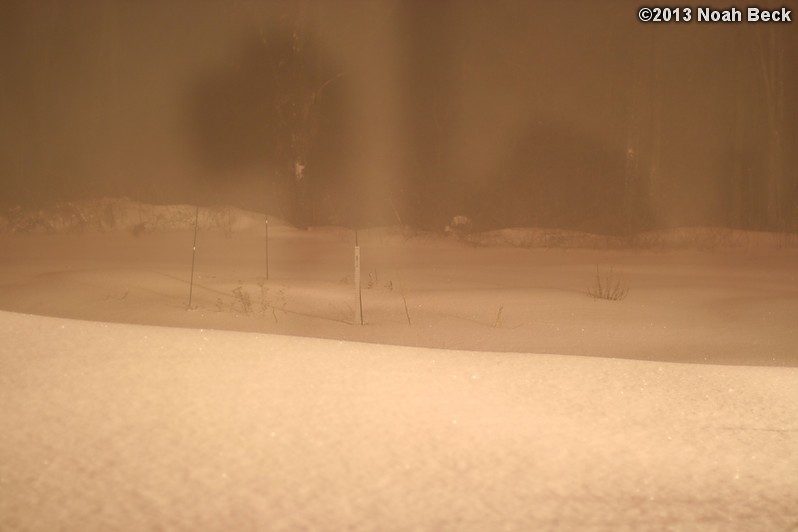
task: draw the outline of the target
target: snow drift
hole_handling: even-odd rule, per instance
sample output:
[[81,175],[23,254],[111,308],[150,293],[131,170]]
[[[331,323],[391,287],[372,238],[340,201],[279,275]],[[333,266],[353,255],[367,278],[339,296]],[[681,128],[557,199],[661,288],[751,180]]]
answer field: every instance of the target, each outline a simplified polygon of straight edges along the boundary
[[119,325],[0,313],[0,380],[0,527],[4,530],[440,530],[789,530],[798,523],[798,369],[689,365],[562,356],[432,350],[244,333]]

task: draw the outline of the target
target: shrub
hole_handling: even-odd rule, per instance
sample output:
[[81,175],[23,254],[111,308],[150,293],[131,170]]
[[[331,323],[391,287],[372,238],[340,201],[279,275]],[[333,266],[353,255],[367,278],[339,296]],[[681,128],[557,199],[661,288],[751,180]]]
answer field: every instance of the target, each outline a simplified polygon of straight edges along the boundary
[[244,314],[250,314],[252,308],[252,304],[251,297],[248,292],[244,291],[240,285],[232,291],[236,302],[239,304]]
[[628,287],[623,284],[621,279],[615,276],[611,266],[608,273],[602,274],[597,264],[596,271],[596,275],[594,285],[588,289],[588,294],[595,299],[602,299],[612,301],[619,301],[624,299],[627,295],[628,291]]

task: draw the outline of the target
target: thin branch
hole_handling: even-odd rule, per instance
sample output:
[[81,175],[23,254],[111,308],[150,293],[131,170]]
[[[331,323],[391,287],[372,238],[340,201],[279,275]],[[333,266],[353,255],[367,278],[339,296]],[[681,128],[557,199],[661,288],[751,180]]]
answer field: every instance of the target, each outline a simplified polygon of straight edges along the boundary
[[343,71],[333,76],[322,84],[314,93],[314,101],[320,98],[321,93],[326,87],[339,78],[343,77]]
[[758,46],[759,54],[759,62],[762,70],[763,82],[765,86],[767,102],[772,102],[772,93],[773,91],[771,85],[772,82],[771,75],[768,71],[765,59],[765,49],[760,30],[755,32],[756,38],[756,42]]

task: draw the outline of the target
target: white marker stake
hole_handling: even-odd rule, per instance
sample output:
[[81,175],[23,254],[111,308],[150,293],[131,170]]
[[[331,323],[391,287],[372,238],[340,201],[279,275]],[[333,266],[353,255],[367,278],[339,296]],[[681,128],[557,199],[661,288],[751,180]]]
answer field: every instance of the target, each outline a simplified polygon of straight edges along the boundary
[[355,271],[354,275],[355,283],[355,323],[361,325],[363,324],[362,311],[361,281],[360,264],[360,249],[357,243],[357,231],[356,233],[356,244],[354,250],[354,255]]
[[191,309],[193,292],[193,283],[195,263],[196,249],[197,242],[198,222],[199,207],[197,205],[195,214],[194,235],[194,239],[192,251],[191,273],[190,276],[190,288],[188,304],[188,308]]
[[266,271],[266,280],[269,281],[269,219],[267,214],[265,222],[265,249]]

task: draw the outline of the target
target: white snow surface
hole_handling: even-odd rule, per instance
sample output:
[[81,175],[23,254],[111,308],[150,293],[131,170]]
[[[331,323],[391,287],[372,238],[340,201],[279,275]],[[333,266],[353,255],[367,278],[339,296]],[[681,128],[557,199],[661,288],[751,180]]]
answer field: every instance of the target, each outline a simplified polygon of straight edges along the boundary
[[[545,530],[798,530],[798,253],[791,236],[688,229],[639,236],[640,249],[590,235],[526,228],[448,238],[401,227],[360,231],[365,325],[354,325],[353,232],[333,226],[302,231],[269,217],[269,279],[266,275],[265,217],[229,208],[200,209],[191,305],[188,309],[196,207],[147,205],[125,200],[105,200],[31,213],[12,211],[0,226],[0,531],[186,530],[452,531]],[[594,300],[588,294],[597,277],[611,271],[629,292],[623,301]]]
[[452,351],[250,333],[101,323],[0,312],[0,410],[0,530],[793,530],[798,521],[798,369],[695,365],[568,356]]

